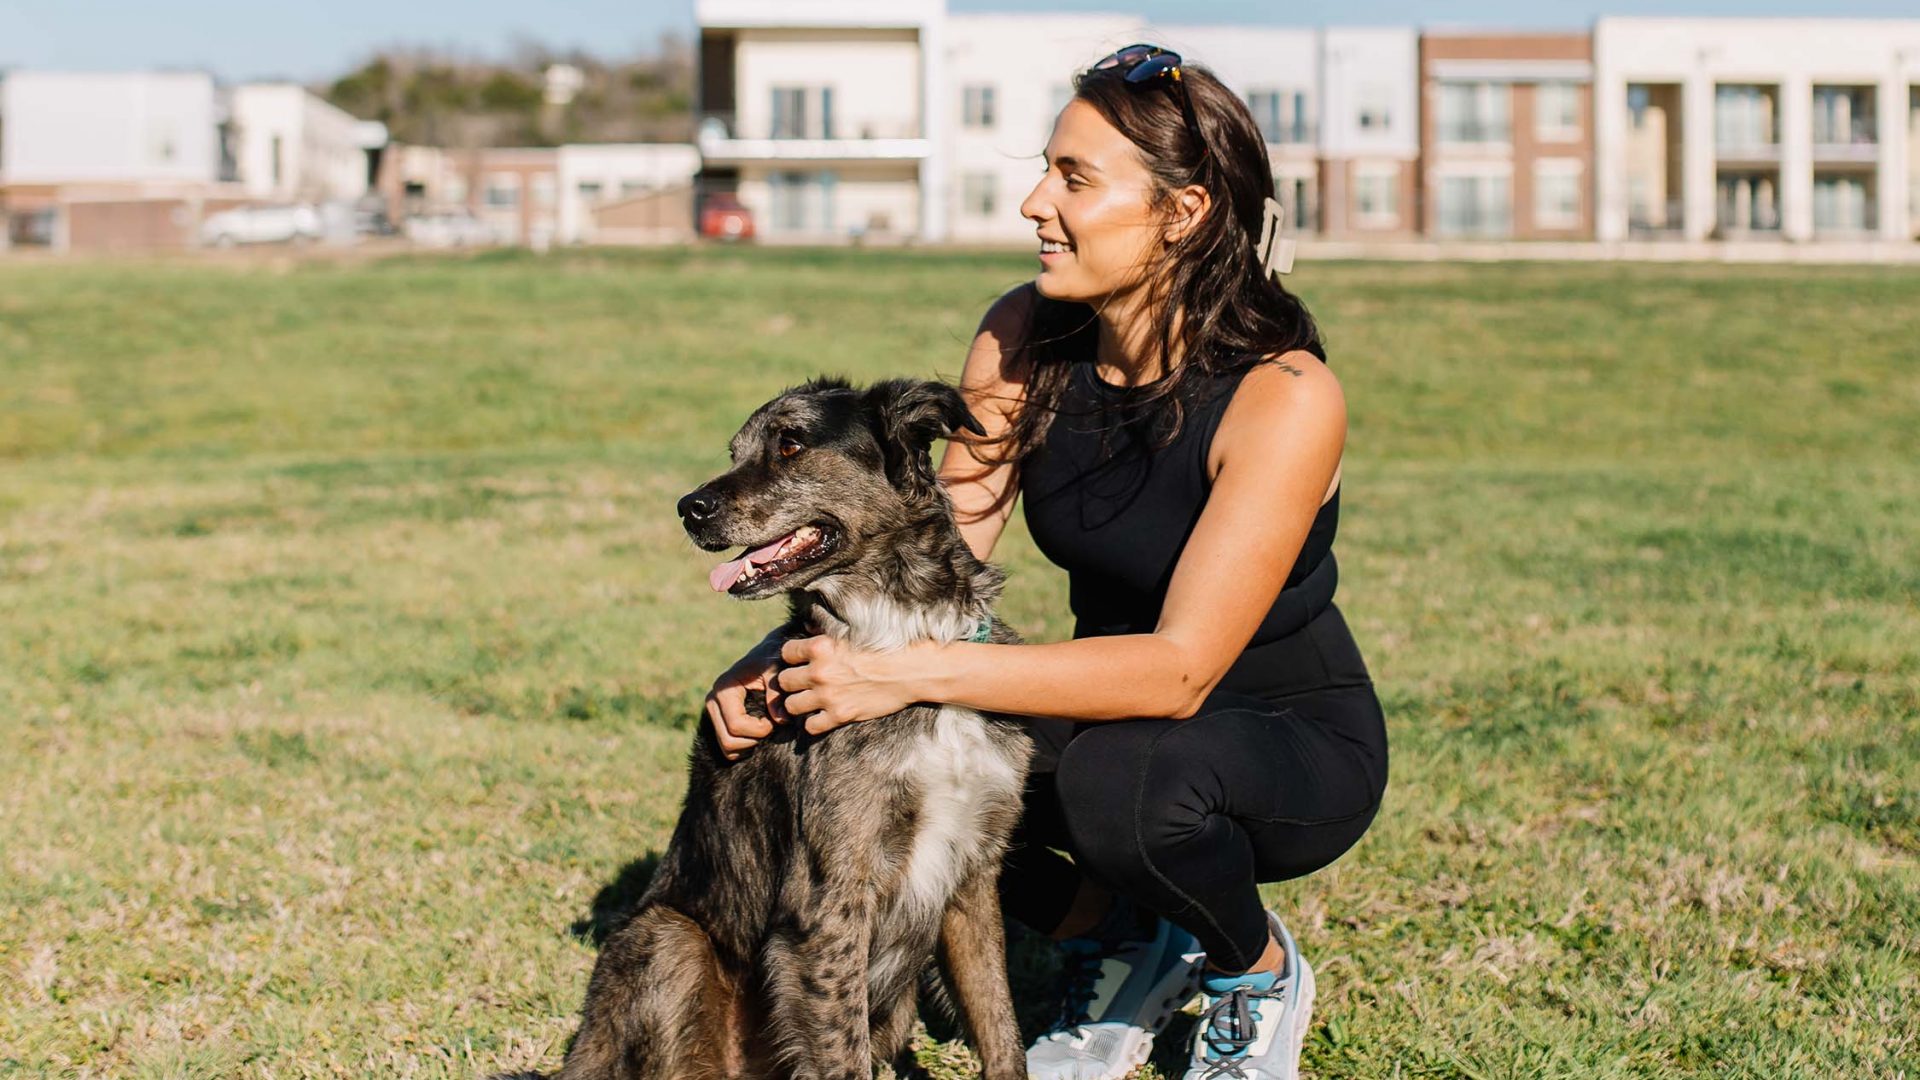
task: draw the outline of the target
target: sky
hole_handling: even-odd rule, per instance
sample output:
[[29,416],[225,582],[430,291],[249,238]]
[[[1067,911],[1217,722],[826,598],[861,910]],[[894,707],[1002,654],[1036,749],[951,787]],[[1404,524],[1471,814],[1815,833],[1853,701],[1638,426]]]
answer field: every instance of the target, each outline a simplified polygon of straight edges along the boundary
[[[475,57],[504,57],[518,40],[615,57],[650,51],[662,32],[693,33],[692,0],[480,0],[302,0],[0,0],[0,67],[81,70],[198,67],[229,81],[270,78],[317,82],[342,74],[382,46],[427,46]],[[1032,10],[1131,12],[1166,23],[1225,22],[1280,25],[1373,24],[1559,29],[1587,26],[1596,14],[1920,17],[1920,0],[1454,0],[1437,19],[1434,0],[1029,0],[948,0],[950,11]]]

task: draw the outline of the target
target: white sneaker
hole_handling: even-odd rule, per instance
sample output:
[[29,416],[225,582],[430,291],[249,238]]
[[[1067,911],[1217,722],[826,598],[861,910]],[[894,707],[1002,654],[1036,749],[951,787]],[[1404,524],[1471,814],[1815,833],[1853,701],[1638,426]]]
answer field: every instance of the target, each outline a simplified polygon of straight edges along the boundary
[[1027,1067],[1032,1080],[1120,1080],[1148,1059],[1156,1034],[1193,993],[1203,958],[1197,942],[1189,933],[1161,918],[1152,939],[1125,943],[1110,951],[1088,938],[1063,941],[1066,989],[1061,1015],[1053,1028],[1041,1035],[1027,1051]]
[[1285,926],[1271,911],[1267,914],[1274,936],[1286,953],[1286,963],[1281,974],[1206,975],[1200,983],[1207,1004],[1195,1032],[1191,1061],[1183,1080],[1298,1080],[1299,1058],[1309,1022],[1314,989],[1313,973]]

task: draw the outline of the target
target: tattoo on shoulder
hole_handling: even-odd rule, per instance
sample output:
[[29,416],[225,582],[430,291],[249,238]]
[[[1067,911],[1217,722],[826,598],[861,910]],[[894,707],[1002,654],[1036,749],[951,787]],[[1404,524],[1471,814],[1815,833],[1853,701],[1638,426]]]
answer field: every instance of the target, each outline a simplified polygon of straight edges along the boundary
[[1301,369],[1289,362],[1282,360],[1275,362],[1280,369],[1288,373],[1294,377],[1301,377],[1305,374]]

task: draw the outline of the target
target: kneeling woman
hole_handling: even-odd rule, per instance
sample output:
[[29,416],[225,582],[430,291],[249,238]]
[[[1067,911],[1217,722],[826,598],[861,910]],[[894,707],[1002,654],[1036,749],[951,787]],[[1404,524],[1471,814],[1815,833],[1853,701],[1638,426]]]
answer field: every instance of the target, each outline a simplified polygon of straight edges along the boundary
[[1020,210],[1038,226],[1040,273],[989,309],[967,358],[962,386],[989,435],[950,443],[940,471],[973,551],[988,558],[1018,496],[1040,551],[1069,573],[1075,640],[1044,644],[925,643],[891,653],[857,652],[822,637],[787,643],[778,680],[774,657],[758,649],[720,679],[708,704],[724,748],[737,753],[770,729],[739,710],[744,688],[766,689],[778,714],[807,717],[811,731],[889,714],[918,700],[1031,716],[1040,755],[1001,886],[1009,915],[1062,941],[1070,973],[1057,1025],[1028,1050],[1032,1075],[1066,1080],[1122,1077],[1146,1057],[1155,1034],[1198,981],[1207,1002],[1187,1077],[1294,1078],[1313,993],[1312,969],[1256,886],[1306,875],[1339,859],[1371,825],[1387,779],[1384,717],[1368,673],[1333,597],[1339,480],[1346,426],[1345,402],[1307,310],[1266,273],[1256,246],[1273,186],[1263,139],[1241,100],[1210,74],[1152,46],[1134,46],[1081,75],[1045,149],[1045,173]]

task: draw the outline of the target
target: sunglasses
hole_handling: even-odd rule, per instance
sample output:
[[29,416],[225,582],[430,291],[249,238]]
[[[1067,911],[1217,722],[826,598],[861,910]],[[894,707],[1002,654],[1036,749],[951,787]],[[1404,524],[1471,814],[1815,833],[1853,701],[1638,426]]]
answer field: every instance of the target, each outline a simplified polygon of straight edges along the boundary
[[1186,124],[1195,145],[1205,152],[1207,145],[1201,134],[1189,93],[1182,78],[1182,57],[1177,53],[1149,43],[1137,43],[1120,49],[1094,64],[1090,71],[1120,68],[1124,73],[1124,81],[1131,87],[1159,85],[1169,85],[1178,97]]

